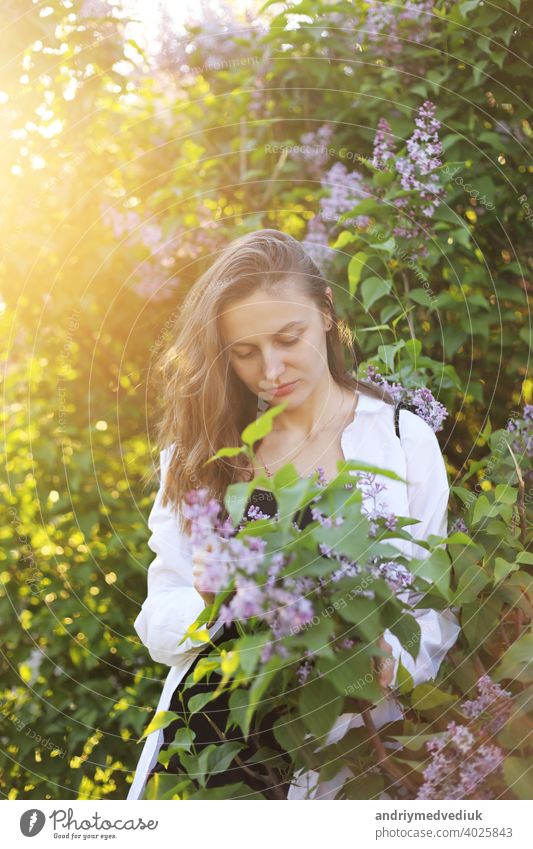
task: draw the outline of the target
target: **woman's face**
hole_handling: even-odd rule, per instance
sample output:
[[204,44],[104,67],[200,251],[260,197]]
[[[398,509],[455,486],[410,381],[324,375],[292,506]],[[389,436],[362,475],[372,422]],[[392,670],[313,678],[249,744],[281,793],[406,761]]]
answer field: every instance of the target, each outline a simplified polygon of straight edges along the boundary
[[[237,376],[252,393],[270,402],[280,403],[286,400],[288,408],[296,406],[318,386],[328,369],[326,339],[326,331],[331,321],[301,289],[296,281],[288,279],[286,283],[281,283],[270,293],[259,291],[244,299],[231,303],[220,317],[219,322],[224,348],[228,354],[231,366]],[[293,384],[278,392],[274,389],[286,384]],[[326,291],[331,299],[331,290],[329,286]]]

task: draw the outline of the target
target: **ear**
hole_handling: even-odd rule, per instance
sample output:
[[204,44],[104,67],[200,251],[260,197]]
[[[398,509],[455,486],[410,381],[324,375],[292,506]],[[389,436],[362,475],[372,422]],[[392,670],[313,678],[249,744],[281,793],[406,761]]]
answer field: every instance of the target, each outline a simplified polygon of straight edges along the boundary
[[[333,308],[333,296],[332,291],[330,286],[327,286],[325,292],[328,299],[330,302],[332,310]],[[330,330],[332,326],[332,319],[330,316],[326,316],[326,330]]]

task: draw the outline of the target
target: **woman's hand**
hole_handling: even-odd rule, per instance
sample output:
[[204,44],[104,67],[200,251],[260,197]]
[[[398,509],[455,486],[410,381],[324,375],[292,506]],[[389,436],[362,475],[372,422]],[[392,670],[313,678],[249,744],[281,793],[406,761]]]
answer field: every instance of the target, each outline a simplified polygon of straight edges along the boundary
[[378,647],[387,652],[389,656],[385,658],[381,657],[377,659],[378,682],[382,688],[389,686],[392,682],[394,666],[394,658],[392,654],[392,648],[382,635],[378,643]]
[[200,549],[196,549],[192,557],[193,565],[193,569],[192,573],[193,577],[193,586],[201,596],[206,606],[210,605],[214,602],[215,593],[203,592],[199,589],[199,585],[201,585],[201,579],[205,569],[205,550]]

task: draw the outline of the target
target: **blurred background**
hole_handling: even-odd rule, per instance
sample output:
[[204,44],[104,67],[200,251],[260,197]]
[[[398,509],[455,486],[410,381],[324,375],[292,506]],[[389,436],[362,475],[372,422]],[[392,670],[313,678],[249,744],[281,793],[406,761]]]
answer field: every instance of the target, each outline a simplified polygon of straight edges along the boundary
[[[152,438],[159,404],[152,383],[154,359],[170,335],[184,294],[225,243],[250,230],[273,226],[304,241],[331,282],[338,310],[352,329],[361,377],[369,364],[391,382],[429,388],[449,412],[438,435],[452,484],[490,491],[486,449],[491,432],[522,419],[533,398],[530,371],[533,201],[530,108],[531,30],[526,2],[336,2],[232,3],[132,0],[4,0],[1,4],[0,337],[2,346],[3,428],[0,616],[2,623],[0,714],[0,788],[4,798],[125,798],[140,749],[135,743],[155,707],[167,668],[153,662],[135,634],[132,623],[146,594],[147,518],[157,486],[144,480],[159,455]],[[530,467],[531,436],[520,458],[525,475]],[[450,520],[458,517],[462,505],[452,502]]]

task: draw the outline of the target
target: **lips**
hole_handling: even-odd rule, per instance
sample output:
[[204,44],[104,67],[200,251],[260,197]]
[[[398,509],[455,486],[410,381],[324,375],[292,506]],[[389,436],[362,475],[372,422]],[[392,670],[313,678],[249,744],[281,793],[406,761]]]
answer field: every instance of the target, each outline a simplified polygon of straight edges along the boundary
[[299,378],[298,380],[293,381],[269,388],[262,388],[260,391],[263,393],[271,393],[275,395],[282,392],[289,390],[299,382]]
[[298,381],[292,381],[294,382],[287,383],[275,388],[274,395],[283,395],[292,390]]

